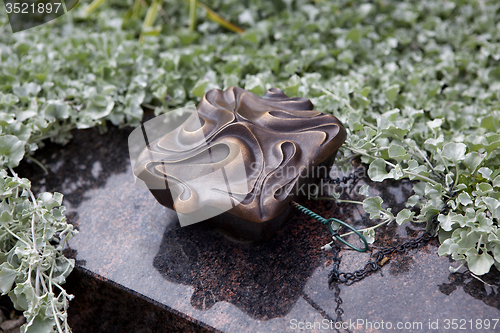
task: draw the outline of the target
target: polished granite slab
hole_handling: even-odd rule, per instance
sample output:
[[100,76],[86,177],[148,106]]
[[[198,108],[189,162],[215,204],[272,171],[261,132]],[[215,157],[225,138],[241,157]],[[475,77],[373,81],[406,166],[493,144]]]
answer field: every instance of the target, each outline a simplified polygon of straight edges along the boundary
[[[100,136],[96,130],[75,131],[73,141],[65,146],[49,144],[35,156],[50,170],[46,176],[35,164],[26,164],[18,168],[19,175],[32,178],[34,191],[58,191],[64,194],[69,219],[80,232],[69,244],[68,255],[74,256],[78,266],[68,280],[67,289],[76,295],[70,306],[69,317],[74,332],[163,332],[186,331],[259,332],[296,332],[303,326],[306,332],[332,332],[330,320],[336,317],[334,295],[327,282],[332,265],[332,252],[323,252],[320,247],[330,240],[325,227],[296,211],[270,241],[264,243],[236,242],[201,223],[181,228],[174,212],[158,204],[149,191],[136,186],[130,168],[127,145],[128,129],[112,129]],[[404,254],[393,255],[380,271],[350,286],[340,285],[344,321],[351,324],[365,322],[363,326],[350,325],[350,332],[385,332],[389,322],[395,331],[399,322],[413,327],[404,332],[451,332],[446,327],[446,320],[500,319],[499,273],[495,272],[485,277],[486,284],[465,274],[451,274],[448,266],[458,264],[437,255],[437,241],[433,240],[429,244]],[[373,222],[356,205],[346,204],[337,205],[330,201],[305,201],[304,205],[327,217],[337,217],[359,228]],[[403,207],[405,199],[412,194],[410,182],[385,182],[381,184],[372,184],[371,195],[381,195],[396,213]],[[397,244],[422,232],[423,225],[391,225],[377,231],[379,237],[372,247],[372,251],[384,246]],[[371,253],[360,254],[343,248],[341,271],[354,271],[364,266]],[[367,181],[363,179],[355,184],[348,184],[346,196],[360,201],[356,189]],[[496,328],[482,331],[500,332],[500,322]]]

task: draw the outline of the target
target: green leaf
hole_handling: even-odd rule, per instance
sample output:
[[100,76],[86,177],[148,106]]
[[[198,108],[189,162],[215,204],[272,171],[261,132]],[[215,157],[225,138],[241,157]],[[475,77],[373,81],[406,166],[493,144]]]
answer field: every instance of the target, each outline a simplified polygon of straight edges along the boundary
[[491,134],[486,136],[487,138],[488,144],[484,146],[485,151],[489,154],[500,147],[500,135],[498,134]]
[[440,227],[445,231],[451,231],[453,223],[451,218],[451,214],[446,215],[440,214],[439,213],[438,220],[440,223]]
[[385,89],[384,93],[388,101],[392,104],[394,104],[395,97],[396,97],[399,91],[400,87],[398,84],[395,84]]
[[45,316],[42,314],[38,314],[37,316],[33,318],[34,319],[26,324],[26,329],[24,333],[49,333],[53,332],[52,328],[55,326],[55,322],[53,318],[49,318]]
[[498,115],[499,114],[495,115],[491,115],[484,117],[481,121],[481,127],[485,128],[492,132],[496,132],[500,127],[500,121]]
[[19,163],[23,157],[25,152],[24,149],[24,143],[15,136],[13,135],[5,135],[0,137],[0,156],[2,156],[7,160],[3,162],[9,167],[16,167]]
[[297,96],[298,94],[298,89],[300,85],[300,79],[298,75],[295,74],[291,76],[287,83],[287,85],[284,89],[283,91],[286,95],[291,96]]
[[486,195],[493,191],[493,188],[489,183],[483,182],[481,183],[476,184],[476,189],[475,194],[473,191],[473,195],[481,196]]
[[427,121],[426,123],[429,128],[433,130],[441,127],[443,123],[443,119],[442,118],[438,118],[431,121]]
[[415,214],[416,213],[412,212],[408,209],[403,209],[397,214],[396,219],[397,224],[400,225],[408,221],[412,221],[412,219]]
[[67,104],[63,102],[59,101],[48,101],[48,103],[46,107],[43,111],[47,120],[56,120],[67,119],[69,116],[69,108]]
[[259,96],[262,96],[265,92],[265,86],[261,78],[262,77],[251,75],[246,78],[245,89],[254,93]]
[[495,242],[495,244],[492,252],[496,261],[499,262],[500,262],[500,244],[499,242]]
[[441,148],[444,142],[444,138],[443,134],[440,134],[437,139],[431,138],[425,140],[424,144],[429,146],[432,148]]
[[362,185],[359,189],[358,193],[363,196],[368,197],[369,195],[369,186],[365,184],[366,185]]
[[36,303],[37,299],[36,299],[34,287],[29,283],[31,282],[27,281],[22,283],[17,283],[15,288],[9,293],[9,296],[12,301],[15,308],[20,311],[25,311],[33,308]]
[[91,4],[86,7],[84,14],[87,15],[90,13],[94,11],[100,6],[108,0],[93,0]]
[[484,160],[485,156],[476,152],[472,152],[467,154],[466,154],[464,159],[463,161],[464,163],[470,171],[472,173],[474,173],[477,168],[481,163]]
[[354,62],[354,55],[352,51],[350,50],[345,50],[338,54],[338,60],[346,64],[353,64]]
[[368,244],[373,244],[375,240],[375,231],[374,229],[371,229],[363,231],[363,235],[365,238]]
[[[93,120],[99,120],[109,115],[113,109],[115,103],[110,96],[95,95],[87,102],[86,109],[84,115],[88,117]],[[134,102],[133,98],[137,95],[133,94],[128,97],[128,102]]]
[[53,195],[53,200],[57,203],[57,207],[58,206],[62,205],[63,198],[63,194],[56,192],[54,192]]
[[230,87],[234,87],[239,86],[239,82],[240,80],[239,76],[232,74],[224,78],[224,84],[223,82],[224,88],[224,89],[228,89]]
[[43,203],[46,209],[47,208],[49,210],[59,205],[57,201],[54,199],[52,194],[47,192],[45,192],[39,195],[39,199],[42,200]]
[[38,102],[36,98],[32,98],[30,102],[30,105],[24,110],[18,110],[16,114],[16,119],[21,122],[32,117],[36,116],[38,113]]
[[0,225],[4,223],[9,223],[13,221],[13,218],[11,214],[6,210],[2,212],[0,216]]
[[380,218],[382,208],[381,205],[383,201],[382,197],[377,196],[375,197],[367,198],[363,200],[363,208],[366,212],[370,214],[370,219]]
[[447,255],[449,255],[453,253],[458,249],[458,245],[455,243],[454,243],[452,239],[449,238],[445,240],[444,241],[441,245],[438,250],[438,255],[442,256]]
[[24,97],[26,98],[33,97],[37,96],[40,91],[41,91],[41,87],[37,84],[33,82],[23,84],[21,87],[15,87],[13,88],[13,92],[19,97],[23,98]]
[[390,175],[391,174],[393,179],[398,180],[404,177],[404,173],[400,165],[398,164],[390,171]]
[[494,80],[500,81],[500,67],[495,67],[497,68],[493,68],[489,71],[488,76],[489,79]]
[[[395,121],[394,122],[383,116],[379,116],[377,119],[377,127],[381,133],[381,137],[389,137],[396,138],[402,141],[406,138],[405,137],[409,132],[411,128],[411,120],[407,119]],[[399,109],[394,110],[399,116]]]
[[389,157],[394,159],[401,163],[402,160],[406,160],[410,158],[410,157],[406,152],[406,151],[402,146],[395,144],[391,144],[388,151],[389,155]]
[[15,280],[18,275],[18,273],[8,262],[4,262],[4,263],[0,265],[0,291],[3,295],[4,294],[8,293],[12,288],[12,286]]
[[458,200],[462,205],[466,206],[473,203],[473,202],[468,193],[467,192],[463,192],[458,195]]
[[466,145],[462,143],[457,143],[452,142],[445,144],[443,147],[443,151],[442,156],[447,159],[451,160],[455,163],[456,163],[465,159],[465,157]]
[[483,177],[484,178],[490,180],[490,177],[493,172],[491,169],[486,167],[483,167],[478,170],[478,171]]
[[451,212],[446,215],[440,214],[439,213],[438,219],[439,220],[441,229],[445,231],[450,231],[452,230],[454,225],[457,224],[461,226],[465,226],[465,217],[462,215]]
[[474,247],[466,252],[468,266],[471,272],[477,275],[482,275],[488,273],[490,269],[494,262],[493,257],[486,252],[479,254]]
[[351,28],[347,33],[345,37],[347,38],[345,39],[351,40],[354,42],[359,42],[360,39],[362,35],[361,36],[361,32],[359,28]]
[[486,205],[488,209],[492,214],[492,217],[497,219],[500,218],[500,201],[494,198],[490,197],[483,197],[482,200]]
[[368,171],[368,175],[372,181],[380,182],[384,180],[389,178],[393,178],[393,175],[387,172],[385,168],[386,168],[386,164],[383,159],[379,158],[376,158],[370,165]]
[[412,207],[416,205],[419,202],[420,196],[415,194],[408,198],[406,205],[406,207]]
[[193,95],[199,98],[202,98],[206,90],[208,83],[209,82],[204,79],[202,79],[197,82],[190,92]]
[[496,187],[500,187],[500,175],[496,177],[495,178],[493,181],[493,186]]
[[12,94],[4,94],[0,92],[0,105],[9,106],[11,106],[19,102],[19,98]]

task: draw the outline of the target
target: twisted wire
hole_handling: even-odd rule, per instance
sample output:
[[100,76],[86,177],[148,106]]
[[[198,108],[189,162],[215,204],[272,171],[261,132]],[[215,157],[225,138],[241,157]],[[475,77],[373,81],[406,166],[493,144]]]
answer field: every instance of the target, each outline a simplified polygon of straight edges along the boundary
[[297,209],[301,211],[301,212],[314,219],[325,225],[327,225],[328,224],[328,220],[310,210],[301,205],[294,201],[291,201],[291,205]]

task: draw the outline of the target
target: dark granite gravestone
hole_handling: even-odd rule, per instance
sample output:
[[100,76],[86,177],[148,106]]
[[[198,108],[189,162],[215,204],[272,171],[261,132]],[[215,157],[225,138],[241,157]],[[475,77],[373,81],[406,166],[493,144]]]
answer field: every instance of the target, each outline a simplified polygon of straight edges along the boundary
[[[25,165],[17,170],[21,176],[39,180],[33,184],[34,191],[56,191],[64,193],[69,219],[80,232],[70,243],[67,252],[76,258],[77,266],[65,287],[76,296],[69,308],[69,320],[74,332],[164,332],[187,331],[259,332],[294,332],[307,323],[316,324],[315,332],[333,332],[322,327],[336,317],[334,295],[327,282],[331,268],[332,252],[322,252],[321,246],[329,242],[329,232],[324,226],[296,211],[284,227],[268,242],[259,244],[234,242],[201,223],[182,228],[178,224],[175,213],[160,205],[148,191],[135,186],[128,158],[127,139],[129,130],[112,129],[102,137],[94,130],[74,132],[73,142],[63,147],[50,143],[35,156],[50,170],[47,176],[36,165]],[[386,332],[380,325],[392,324],[392,331],[419,332],[451,332],[446,327],[446,319],[471,320],[500,319],[499,273],[495,272],[483,278],[489,286],[465,274],[450,274],[448,266],[458,264],[437,255],[437,241],[433,239],[428,245],[401,255],[394,255],[380,271],[351,286],[340,285],[344,322],[351,323],[363,320],[365,324],[350,332]],[[305,201],[306,206],[326,217],[337,217],[359,228],[373,222],[355,205],[336,205],[330,201]],[[373,185],[373,195],[380,195],[396,213],[412,191],[410,182],[385,182]],[[422,232],[423,225],[398,225],[394,223],[376,231],[379,236],[372,249],[401,242]],[[364,266],[370,255],[343,249],[341,271],[353,271]],[[395,329],[398,323],[414,326],[406,330]],[[487,332],[500,332],[500,322],[495,329],[481,330]],[[361,199],[354,190],[348,194],[357,200]],[[367,183],[362,179],[356,186]]]

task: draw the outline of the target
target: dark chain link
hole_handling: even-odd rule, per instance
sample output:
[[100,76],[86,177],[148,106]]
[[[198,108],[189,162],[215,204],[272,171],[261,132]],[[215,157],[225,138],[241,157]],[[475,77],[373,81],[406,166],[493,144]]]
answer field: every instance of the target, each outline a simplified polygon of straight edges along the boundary
[[[329,287],[334,291],[334,299],[336,303],[335,314],[336,312],[336,322],[338,322],[342,320],[342,316],[344,312],[341,306],[343,302],[343,301],[340,297],[340,289],[337,283],[329,283]],[[341,257],[339,255],[340,247],[336,246],[332,248],[333,254],[334,252],[333,259],[333,269],[334,271],[338,271],[340,266],[341,261]]]
[[[429,230],[425,231],[422,235],[414,239],[408,240],[398,245],[387,247],[379,251],[375,254],[374,259],[369,261],[362,269],[352,272],[340,272],[338,267],[334,267],[330,273],[328,281],[330,285],[334,282],[349,285],[360,281],[379,270],[385,263],[393,253],[406,253],[408,250],[417,248],[429,242],[435,236],[437,227],[439,223],[436,216],[434,216],[430,225]],[[445,205],[439,214],[446,214],[450,207]],[[339,254],[337,251],[334,256]]]
[[[362,166],[356,169],[348,175],[346,176],[335,178],[324,177],[323,180],[324,183],[334,184],[335,185],[348,186],[348,181],[352,179],[354,183],[358,181],[360,179],[364,178],[366,174],[366,168]],[[359,175],[360,172],[362,172],[362,176]]]
[[[450,208],[448,205],[445,205],[438,214],[434,215],[431,220],[426,231],[420,236],[416,238],[408,240],[398,245],[386,247],[380,250],[374,255],[374,259],[368,261],[362,269],[352,272],[340,272],[341,255],[339,257],[340,248],[336,243],[332,249],[333,253],[333,266],[328,278],[329,287],[333,291],[336,304],[335,312],[337,322],[341,322],[344,312],[341,306],[343,301],[340,295],[340,289],[339,284],[351,285],[362,280],[368,276],[378,271],[390,258],[393,253],[406,253],[408,250],[415,249],[426,244],[435,237],[439,222],[437,218],[439,214],[447,214]],[[359,167],[349,175],[333,179],[324,177],[323,182],[343,186],[348,186],[347,182],[351,180],[355,183],[366,175],[364,167]],[[450,198],[454,197],[456,193],[451,193],[451,189],[449,194]],[[362,176],[358,176],[361,170],[363,171]]]

